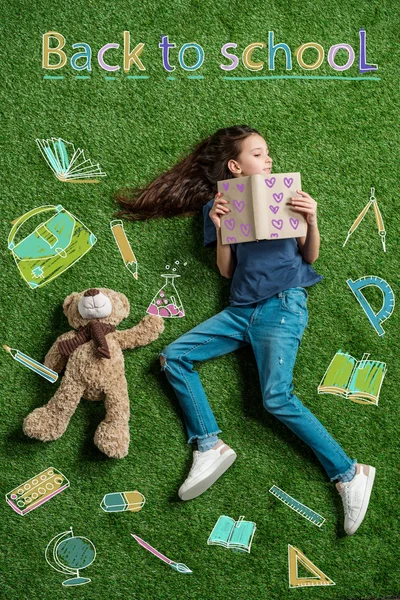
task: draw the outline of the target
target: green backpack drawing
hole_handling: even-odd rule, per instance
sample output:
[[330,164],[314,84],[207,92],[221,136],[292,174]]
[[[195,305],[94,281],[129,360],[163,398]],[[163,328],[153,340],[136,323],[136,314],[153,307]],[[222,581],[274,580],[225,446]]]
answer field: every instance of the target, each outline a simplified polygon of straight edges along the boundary
[[[82,223],[60,205],[46,205],[34,209],[21,216],[15,221],[8,237],[8,247],[11,251],[21,275],[32,289],[43,286],[60,275],[82,257],[85,253],[89,251],[97,240],[96,236]],[[49,211],[55,213],[51,218],[37,226],[32,233],[19,242],[14,242],[15,236],[22,225],[30,218],[37,214]]]

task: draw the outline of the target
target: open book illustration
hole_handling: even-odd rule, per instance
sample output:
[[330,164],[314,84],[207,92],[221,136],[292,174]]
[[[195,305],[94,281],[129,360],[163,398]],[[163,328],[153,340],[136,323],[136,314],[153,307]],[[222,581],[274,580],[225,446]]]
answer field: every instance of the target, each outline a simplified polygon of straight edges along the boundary
[[46,140],[35,139],[35,140],[45,160],[58,179],[63,182],[78,183],[98,183],[101,181],[96,177],[103,177],[107,174],[102,171],[100,165],[94,163],[89,159],[86,160],[84,150],[79,148],[76,149],[73,143],[66,141],[61,138],[53,138]]
[[364,354],[361,361],[357,361],[354,357],[347,353],[344,353],[339,350],[335,355],[331,362],[318,387],[318,393],[329,393],[341,396],[362,404],[371,404],[378,405],[380,391],[386,372],[386,363],[374,360],[368,360],[369,354]]
[[256,525],[254,522],[244,521],[244,516],[239,516],[238,522],[227,516],[223,515],[220,516],[207,541],[207,544],[212,545],[220,545],[235,551],[242,551],[250,553],[251,544],[256,529]]
[[307,232],[306,220],[302,214],[290,208],[289,200],[297,195],[296,190],[301,190],[301,180],[300,173],[277,173],[266,176],[258,174],[217,181],[218,190],[230,204],[231,212],[221,217],[222,244],[229,244],[247,242],[258,240],[303,237]]

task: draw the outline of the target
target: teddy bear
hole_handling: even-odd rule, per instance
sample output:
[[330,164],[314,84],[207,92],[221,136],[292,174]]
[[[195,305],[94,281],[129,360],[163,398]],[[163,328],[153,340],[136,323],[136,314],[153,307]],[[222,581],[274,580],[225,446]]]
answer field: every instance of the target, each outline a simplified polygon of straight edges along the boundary
[[71,294],[64,300],[63,310],[73,330],[59,336],[45,357],[44,364],[58,373],[65,369],[60,385],[55,394],[45,406],[35,409],[24,419],[23,430],[27,436],[44,441],[56,440],[64,433],[73,414],[82,397],[95,401],[104,400],[106,411],[105,418],[96,429],[94,441],[98,448],[108,456],[114,458],[122,458],[127,455],[130,441],[129,424],[130,409],[127,384],[124,367],[123,350],[146,345],[157,339],[164,329],[163,318],[147,314],[135,327],[124,330],[116,330],[115,326],[120,324],[130,313],[129,301],[124,294],[105,288],[99,288]]

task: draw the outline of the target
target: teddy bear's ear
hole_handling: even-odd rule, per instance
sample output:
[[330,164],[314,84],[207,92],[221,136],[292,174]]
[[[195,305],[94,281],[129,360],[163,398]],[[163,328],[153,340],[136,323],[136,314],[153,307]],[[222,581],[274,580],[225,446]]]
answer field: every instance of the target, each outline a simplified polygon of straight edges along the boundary
[[75,298],[79,296],[79,294],[75,292],[65,298],[63,305],[63,310],[65,315],[68,317],[68,310],[71,304]]

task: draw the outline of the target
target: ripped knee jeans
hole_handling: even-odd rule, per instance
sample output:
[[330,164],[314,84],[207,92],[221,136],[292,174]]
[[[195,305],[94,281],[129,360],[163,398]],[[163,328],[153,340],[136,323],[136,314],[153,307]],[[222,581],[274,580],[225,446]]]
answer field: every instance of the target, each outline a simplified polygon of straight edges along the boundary
[[[293,392],[292,374],[298,349],[308,320],[306,289],[300,287],[285,290],[261,302],[240,307],[230,306],[194,328],[166,347],[160,354],[161,367],[175,392],[182,410],[189,443],[197,439],[203,439],[221,432],[203,388],[198,372],[193,368],[195,362],[218,357],[250,344],[253,349],[258,369],[264,408],[285,424],[316,453],[331,480],[337,479],[352,467],[355,460],[351,460],[319,421],[301,402]],[[213,398],[211,402],[216,403],[217,398]]]

